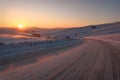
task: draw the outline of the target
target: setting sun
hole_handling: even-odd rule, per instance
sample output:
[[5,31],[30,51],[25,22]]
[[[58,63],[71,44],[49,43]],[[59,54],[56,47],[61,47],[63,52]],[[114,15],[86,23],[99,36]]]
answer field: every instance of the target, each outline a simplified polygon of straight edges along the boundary
[[18,27],[19,29],[23,29],[24,28],[22,24],[19,24]]

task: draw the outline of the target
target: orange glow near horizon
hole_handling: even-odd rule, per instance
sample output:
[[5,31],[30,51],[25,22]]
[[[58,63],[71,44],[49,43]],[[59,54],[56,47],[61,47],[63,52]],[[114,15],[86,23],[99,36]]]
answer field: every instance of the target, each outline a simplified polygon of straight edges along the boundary
[[25,26],[24,26],[21,24],[20,23],[17,27],[19,31],[24,31],[26,29]]
[[21,7],[16,8],[10,7],[12,8],[8,9],[8,11],[7,11],[5,16],[2,16],[6,19],[3,20],[4,22],[0,22],[1,23],[0,26],[0,27],[4,26],[2,27],[6,26],[7,27],[18,28],[18,24],[24,24],[25,28],[33,27],[46,28],[65,28],[74,27],[78,27],[86,25],[85,20],[82,19],[82,21],[75,19],[75,20],[71,18],[64,15],[49,13],[48,15],[48,13],[43,11],[39,12],[32,10],[34,11],[25,8],[21,8]]

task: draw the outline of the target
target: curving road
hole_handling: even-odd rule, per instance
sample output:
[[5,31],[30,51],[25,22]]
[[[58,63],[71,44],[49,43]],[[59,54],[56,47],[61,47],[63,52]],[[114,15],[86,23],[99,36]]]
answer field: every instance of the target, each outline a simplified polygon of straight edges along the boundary
[[0,80],[120,80],[120,44],[114,43],[116,44],[112,44],[109,42],[104,41],[100,40],[90,39],[85,39],[85,40],[84,44],[78,46],[66,51],[62,52],[59,54],[50,56],[50,57],[45,58],[34,64],[33,64],[13,70],[0,74]]

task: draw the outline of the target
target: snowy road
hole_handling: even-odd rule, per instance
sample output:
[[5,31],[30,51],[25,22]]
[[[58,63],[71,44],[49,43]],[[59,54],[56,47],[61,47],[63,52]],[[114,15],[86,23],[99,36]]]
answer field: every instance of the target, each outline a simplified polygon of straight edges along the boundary
[[49,57],[45,58],[34,64],[33,64],[13,70],[0,74],[0,80],[120,80],[120,44],[111,44],[111,43],[99,40],[90,39],[86,39],[84,43],[84,44],[78,46],[66,51],[62,52],[61,53],[57,55],[53,55]]

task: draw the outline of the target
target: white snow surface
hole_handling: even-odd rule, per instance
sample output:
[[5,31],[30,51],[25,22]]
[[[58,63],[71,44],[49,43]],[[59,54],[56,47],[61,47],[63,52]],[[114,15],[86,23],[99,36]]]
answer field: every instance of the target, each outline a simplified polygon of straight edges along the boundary
[[14,44],[1,45],[0,48],[0,62],[5,61],[3,60],[13,59],[15,59],[13,58],[20,56],[18,57],[28,54],[28,55],[31,54],[32,52],[41,51],[39,52],[44,52],[45,50],[49,50],[58,49],[64,47],[65,47],[73,45],[81,43],[80,42],[80,40],[60,40],[58,41],[44,41],[30,42],[22,42]]
[[14,43],[25,42],[29,42],[42,41],[42,39],[35,37],[31,37],[23,35],[14,35],[4,34],[0,34],[0,42],[6,44]]

